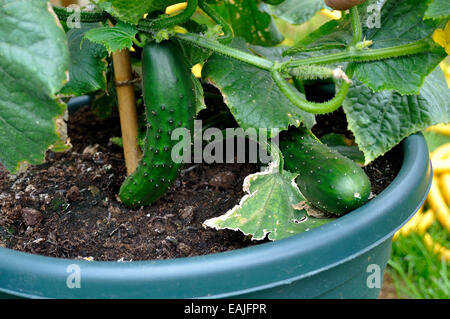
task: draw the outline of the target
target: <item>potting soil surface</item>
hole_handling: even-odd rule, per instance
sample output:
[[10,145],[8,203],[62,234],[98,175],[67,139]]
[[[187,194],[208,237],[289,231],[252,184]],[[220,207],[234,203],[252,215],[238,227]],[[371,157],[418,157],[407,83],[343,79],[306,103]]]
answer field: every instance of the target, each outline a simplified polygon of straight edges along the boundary
[[[219,231],[203,227],[202,223],[207,219],[222,215],[238,203],[245,194],[242,189],[243,181],[246,176],[259,170],[255,164],[187,164],[179,177],[165,195],[151,206],[135,209],[131,209],[120,203],[116,197],[121,184],[125,177],[125,165],[121,148],[109,141],[110,137],[120,136],[120,127],[117,114],[106,120],[101,120],[92,114],[89,108],[85,107],[70,115],[68,132],[73,148],[63,153],[47,152],[45,164],[31,167],[23,174],[11,175],[0,164],[0,246],[35,254],[65,258],[82,258],[101,261],[166,259],[178,257],[201,255],[226,251],[259,244],[266,241],[253,241],[238,231],[224,230]],[[379,194],[394,179],[400,167],[401,151],[397,148],[364,168],[371,180],[373,194]],[[319,136],[331,131],[345,134],[351,139],[343,113],[339,111],[332,115],[318,117],[318,124],[313,131]]]

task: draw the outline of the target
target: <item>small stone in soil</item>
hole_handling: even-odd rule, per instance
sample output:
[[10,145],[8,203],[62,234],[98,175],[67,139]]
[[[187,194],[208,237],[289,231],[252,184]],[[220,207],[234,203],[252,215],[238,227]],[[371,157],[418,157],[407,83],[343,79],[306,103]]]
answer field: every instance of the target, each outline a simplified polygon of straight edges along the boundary
[[191,250],[190,246],[187,245],[183,243],[179,243],[177,247],[177,250],[186,255],[188,255],[191,251]]
[[7,218],[14,221],[19,219],[22,213],[22,208],[19,204],[18,206],[15,206],[11,209],[9,209],[5,210],[5,211]]
[[106,161],[106,155],[101,152],[97,152],[93,154],[92,159],[94,163],[99,164],[104,164]]
[[97,196],[100,192],[100,189],[98,187],[94,186],[89,186],[88,189],[91,193],[93,196]]
[[41,212],[35,209],[31,208],[23,208],[21,214],[22,214],[22,218],[26,226],[34,226],[40,223],[43,217]]
[[53,166],[49,167],[47,170],[48,174],[52,176],[56,176],[58,173],[58,169]]
[[76,186],[72,186],[68,191],[66,195],[66,198],[70,201],[78,201],[76,200],[80,199],[80,191],[78,187]]
[[165,240],[165,241],[169,242],[174,245],[177,245],[178,244],[178,240],[175,237],[171,236],[167,236]]
[[127,232],[127,236],[130,238],[134,238],[138,233],[138,231],[137,227],[131,226],[129,226],[126,230]]
[[236,178],[235,174],[229,171],[224,171],[226,172],[220,172],[213,177],[210,181],[209,184],[215,187],[219,187],[225,189],[231,189],[234,185]]
[[30,184],[25,188],[25,192],[28,193],[30,193],[34,191],[35,190],[37,189],[31,184]]
[[188,223],[190,223],[192,221],[194,213],[194,207],[192,206],[187,206],[180,211],[181,214],[181,218],[187,222]]
[[110,205],[108,209],[108,212],[113,216],[119,216],[121,213],[121,209],[118,207],[117,207]]
[[97,151],[99,147],[99,145],[97,144],[93,145],[86,146],[82,152],[83,155],[90,155],[90,156],[94,155]]

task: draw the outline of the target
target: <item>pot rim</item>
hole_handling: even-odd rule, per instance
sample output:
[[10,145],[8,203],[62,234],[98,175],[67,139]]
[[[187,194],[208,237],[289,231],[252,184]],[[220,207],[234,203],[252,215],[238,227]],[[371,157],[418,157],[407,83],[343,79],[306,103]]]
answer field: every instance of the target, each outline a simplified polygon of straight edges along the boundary
[[[211,297],[220,298],[259,290],[293,282],[302,278],[308,277],[355,258],[391,238],[396,231],[419,209],[426,197],[431,183],[431,168],[427,146],[422,134],[414,134],[402,141],[403,157],[403,164],[394,181],[379,195],[363,206],[329,223],[309,231],[277,241],[220,253],[174,259],[124,262],[108,261],[83,261],[42,256],[16,251],[6,248],[0,248],[0,291],[23,297],[92,298],[135,298],[143,295],[147,298],[172,298]],[[66,283],[70,272],[67,268],[73,264],[79,267],[82,281],[88,289],[69,289]]]

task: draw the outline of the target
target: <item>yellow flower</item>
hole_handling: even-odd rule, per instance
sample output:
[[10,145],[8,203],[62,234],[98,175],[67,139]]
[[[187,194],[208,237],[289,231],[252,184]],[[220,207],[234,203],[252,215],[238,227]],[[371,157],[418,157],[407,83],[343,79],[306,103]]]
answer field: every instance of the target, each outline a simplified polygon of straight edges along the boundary
[[441,46],[444,47],[447,54],[450,55],[450,20],[446,25],[444,29],[436,29],[433,35],[433,40]]

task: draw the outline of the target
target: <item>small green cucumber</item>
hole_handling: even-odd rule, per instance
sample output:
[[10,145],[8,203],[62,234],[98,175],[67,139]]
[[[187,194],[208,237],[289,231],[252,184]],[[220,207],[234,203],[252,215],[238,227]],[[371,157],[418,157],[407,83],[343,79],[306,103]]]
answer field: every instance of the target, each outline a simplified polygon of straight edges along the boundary
[[296,180],[299,189],[307,201],[316,207],[331,214],[342,215],[359,207],[368,201],[371,191],[371,187],[370,180],[361,167],[349,159],[322,143],[308,130],[304,128],[294,128],[292,127],[280,134],[280,148],[284,157],[284,168],[289,171],[299,174]]
[[127,177],[121,186],[119,196],[123,203],[132,207],[137,207],[151,204],[163,195],[179,175],[181,163],[175,163],[171,156],[173,146],[178,142],[171,139],[173,130],[177,128],[186,128],[192,132],[195,114],[195,98],[194,84],[191,77],[191,71],[187,65],[182,54],[172,42],[166,41],[160,43],[150,42],[145,45],[142,52],[142,63],[143,95],[146,111],[147,124],[145,145],[143,156],[135,172]]

